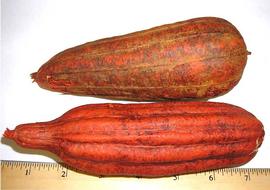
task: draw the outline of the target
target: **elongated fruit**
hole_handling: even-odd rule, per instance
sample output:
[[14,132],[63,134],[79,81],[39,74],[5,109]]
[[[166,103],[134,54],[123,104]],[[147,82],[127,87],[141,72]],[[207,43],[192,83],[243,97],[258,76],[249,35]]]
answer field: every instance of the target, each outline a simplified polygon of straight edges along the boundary
[[208,102],[165,102],[163,103],[135,104],[108,104],[86,105],[72,109],[60,117],[52,121],[18,125],[15,130],[6,129],[4,136],[13,140],[24,147],[48,150],[58,155],[68,165],[92,175],[113,176],[131,176],[158,177],[189,173],[221,168],[238,166],[252,160],[263,140],[264,132],[262,124],[255,116],[241,108],[228,104]]
[[49,90],[76,95],[86,95],[117,99],[124,99],[141,101],[146,100],[197,98],[201,99],[215,97],[223,94],[229,91],[239,82],[246,64],[248,52],[244,41],[241,35],[233,25],[224,19],[211,17],[198,18],[157,27],[142,31],[120,36],[103,39],[83,44],[66,50],[54,56],[38,70],[38,72],[32,74],[32,78],[41,87]]

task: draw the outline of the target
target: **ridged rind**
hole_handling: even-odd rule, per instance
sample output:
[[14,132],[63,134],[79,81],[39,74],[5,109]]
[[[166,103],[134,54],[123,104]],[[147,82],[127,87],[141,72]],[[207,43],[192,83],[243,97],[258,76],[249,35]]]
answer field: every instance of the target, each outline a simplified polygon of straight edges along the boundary
[[57,154],[61,159],[69,165],[90,174],[99,175],[114,175],[156,177],[195,172],[212,169],[242,165],[251,159],[255,155],[263,140],[264,132],[262,124],[255,116],[241,108],[228,104],[209,102],[162,102],[160,103],[128,104],[96,104],[80,106],[67,112],[57,119],[47,122],[42,122],[18,125],[15,130],[7,130],[4,135],[16,141],[19,145],[30,148],[45,149]]
[[245,43],[241,35],[233,25],[224,19],[211,17],[204,17],[161,26],[142,31],[120,36],[98,40],[68,49],[60,53],[53,57],[39,69],[37,73],[33,73],[32,77],[39,86],[48,90],[77,95],[85,95],[117,99],[138,100],[136,101],[151,100],[182,99],[197,98],[209,98],[221,95],[232,89],[239,81],[242,75],[247,59],[248,54]]

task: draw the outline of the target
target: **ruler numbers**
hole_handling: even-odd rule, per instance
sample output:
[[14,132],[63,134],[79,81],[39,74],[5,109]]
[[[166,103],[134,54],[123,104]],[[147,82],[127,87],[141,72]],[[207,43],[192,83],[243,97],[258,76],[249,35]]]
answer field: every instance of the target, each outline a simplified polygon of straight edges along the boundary
[[197,176],[205,176],[204,179],[205,183],[206,182],[224,181],[223,180],[225,177],[227,182],[230,178],[235,180],[236,179],[244,182],[248,182],[252,181],[253,178],[257,178],[262,176],[268,176],[270,181],[270,168],[227,168],[225,169],[214,170],[210,171],[193,174],[185,175],[177,175],[172,177],[173,182],[174,181],[178,181],[181,180],[182,177],[187,177],[191,175],[194,179],[194,175]]
[[1,161],[1,169],[5,168],[9,169],[14,172],[19,170],[20,171],[25,175],[23,176],[31,176],[34,170],[35,173],[39,172],[42,173],[47,172],[49,176],[51,171],[52,174],[53,173],[57,172],[61,178],[66,178],[68,175],[68,167],[65,167],[57,163],[53,163],[37,162],[33,162],[15,161]]
[[[45,188],[49,187],[48,184],[53,184],[50,189],[55,189],[56,183],[60,188],[73,187],[74,190],[79,186],[83,189],[87,189],[95,183],[101,190],[106,189],[112,185],[115,185],[115,188],[119,187],[123,187],[123,184],[131,183],[138,186],[138,187],[144,184],[148,187],[148,185],[154,185],[157,183],[164,185],[164,187],[172,187],[171,190],[178,190],[180,186],[182,190],[191,190],[200,188],[212,190],[215,190],[221,187],[226,187],[226,189],[234,189],[237,187],[238,190],[251,190],[255,189],[259,190],[263,189],[268,190],[270,185],[270,168],[261,169],[255,168],[230,168],[185,175],[179,175],[168,177],[153,179],[147,179],[139,177],[135,178],[115,178],[103,177],[101,178],[82,174],[70,169],[64,165],[56,163],[34,162],[12,161],[1,161],[1,178],[4,183],[4,189],[8,189],[12,187],[17,187],[21,188],[24,187],[31,190],[41,186]],[[32,189],[27,187],[31,184]],[[106,188],[106,185],[111,184]]]
[[[252,180],[252,178],[255,178],[262,175],[270,177],[270,168],[264,168],[260,169],[252,168],[229,168],[225,169],[213,170],[211,171],[203,172],[195,174],[189,174],[192,175],[199,176],[204,174],[206,181],[213,182],[220,179],[224,176],[228,177],[229,176],[233,177],[237,176],[241,178],[242,180],[247,182]],[[33,170],[41,172],[48,171],[48,173],[57,171],[58,172],[60,177],[64,178],[68,177],[68,167],[57,163],[34,162],[14,161],[1,161],[1,168],[6,167],[12,170],[22,170],[25,176],[31,176]],[[188,176],[190,175],[177,175],[172,177],[172,180],[175,181],[181,180],[181,176]]]

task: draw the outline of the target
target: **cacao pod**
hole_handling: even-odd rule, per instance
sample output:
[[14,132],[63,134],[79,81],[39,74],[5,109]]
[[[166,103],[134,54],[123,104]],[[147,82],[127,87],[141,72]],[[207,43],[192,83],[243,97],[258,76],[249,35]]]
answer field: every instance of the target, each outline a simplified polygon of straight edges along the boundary
[[85,95],[116,99],[121,99],[142,101],[147,100],[182,99],[207,99],[221,95],[232,89],[239,81],[242,75],[247,59],[248,52],[244,41],[241,35],[233,25],[224,19],[212,17],[203,17],[165,25],[121,36],[108,38],[86,43],[63,51],[53,57],[38,70],[38,72],[32,74],[32,78],[37,82],[40,87],[53,91],[76,95]]
[[221,168],[239,166],[251,160],[255,155],[263,140],[264,132],[262,124],[255,116],[241,108],[229,104],[209,102],[162,102],[158,103],[130,104],[97,104],[80,106],[69,111],[60,117],[50,122],[41,122],[19,125],[13,130],[6,129],[4,136],[13,140],[23,147],[47,150],[57,154],[63,162],[74,168],[92,175],[103,176],[131,176],[158,177],[197,172]]

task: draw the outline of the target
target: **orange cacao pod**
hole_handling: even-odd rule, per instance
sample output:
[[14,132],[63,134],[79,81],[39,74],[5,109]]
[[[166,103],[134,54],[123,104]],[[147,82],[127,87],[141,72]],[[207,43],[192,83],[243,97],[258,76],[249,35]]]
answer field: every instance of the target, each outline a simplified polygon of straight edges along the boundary
[[198,18],[176,23],[161,26],[142,31],[120,36],[103,39],[83,44],[66,50],[54,56],[38,70],[38,72],[32,74],[32,78],[41,87],[49,90],[76,95],[86,95],[117,99],[124,99],[141,101],[146,100],[179,99],[194,98],[205,99],[221,95],[232,89],[239,81],[242,75],[247,59],[248,52],[244,41],[241,35],[233,25],[224,19],[212,17],[207,17],[203,18]]
[[262,124],[255,116],[241,108],[229,104],[209,102],[164,102],[162,103],[134,104],[107,104],[85,105],[73,109],[53,121],[18,125],[15,130],[6,129],[4,136],[13,140],[23,147],[48,150],[59,156],[61,160],[70,166],[92,175],[113,176],[131,176],[158,177],[197,172],[221,168],[238,166],[252,160],[263,140],[264,132]]

